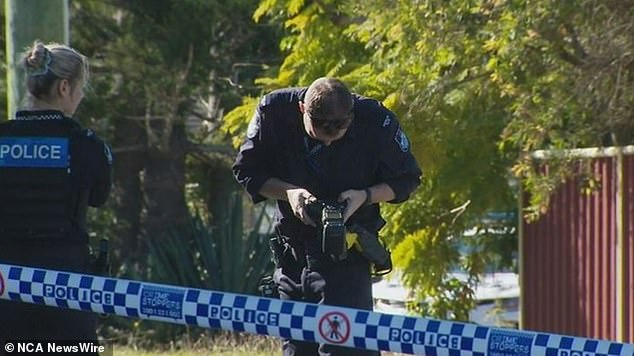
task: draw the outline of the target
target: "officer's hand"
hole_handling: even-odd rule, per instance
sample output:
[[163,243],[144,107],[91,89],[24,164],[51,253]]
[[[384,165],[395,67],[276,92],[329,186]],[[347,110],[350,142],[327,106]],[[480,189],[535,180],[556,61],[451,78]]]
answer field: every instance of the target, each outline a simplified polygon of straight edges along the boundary
[[304,268],[301,274],[301,285],[305,299],[306,300],[315,303],[319,303],[323,301],[326,283],[325,279],[323,277],[320,273]]
[[301,284],[296,283],[288,276],[283,273],[282,268],[277,268],[274,272],[273,279],[277,286],[281,299],[301,299],[302,295],[302,288]]
[[343,192],[339,195],[338,202],[346,202],[346,206],[343,217],[345,222],[362,206],[366,199],[366,192],[363,190],[357,190],[351,189]]
[[306,206],[309,203],[316,201],[316,199],[308,190],[301,188],[296,188],[294,189],[290,189],[286,191],[287,198],[295,216],[303,222],[304,224],[312,226],[316,226],[314,222],[310,218],[307,211]]

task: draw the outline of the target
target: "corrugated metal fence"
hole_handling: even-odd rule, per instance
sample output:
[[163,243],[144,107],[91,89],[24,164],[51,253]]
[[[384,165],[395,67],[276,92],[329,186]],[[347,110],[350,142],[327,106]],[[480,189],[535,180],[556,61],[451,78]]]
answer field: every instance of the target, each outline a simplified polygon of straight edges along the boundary
[[624,303],[625,309],[623,313],[624,317],[623,339],[631,343],[634,342],[634,155],[627,157],[624,161],[624,176],[628,178],[625,181],[624,207],[625,223],[624,229],[625,231],[625,256],[626,260],[624,266],[624,292],[625,298]]
[[[554,193],[548,213],[532,224],[522,220],[520,238],[521,268],[520,273],[522,286],[521,305],[521,328],[628,342],[634,342],[634,148],[629,145],[621,151],[624,155],[618,155],[616,149],[602,150],[598,149],[576,150],[565,152],[589,163],[594,174],[599,179],[599,189],[590,194],[582,194],[579,182],[569,181]],[[555,152],[536,152],[533,157],[546,160]]]

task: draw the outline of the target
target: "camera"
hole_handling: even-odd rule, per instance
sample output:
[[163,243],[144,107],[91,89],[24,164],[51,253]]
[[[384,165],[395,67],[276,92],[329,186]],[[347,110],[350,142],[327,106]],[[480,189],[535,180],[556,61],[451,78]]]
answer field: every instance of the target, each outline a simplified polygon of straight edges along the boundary
[[269,298],[279,298],[278,287],[271,275],[267,275],[261,277],[258,284],[258,290],[261,296]]
[[333,203],[321,201],[308,203],[306,207],[309,217],[315,222],[318,228],[318,238],[320,239],[321,251],[335,261],[339,261],[346,258],[347,254],[346,241],[346,228],[344,224],[343,213],[346,205],[341,203]]

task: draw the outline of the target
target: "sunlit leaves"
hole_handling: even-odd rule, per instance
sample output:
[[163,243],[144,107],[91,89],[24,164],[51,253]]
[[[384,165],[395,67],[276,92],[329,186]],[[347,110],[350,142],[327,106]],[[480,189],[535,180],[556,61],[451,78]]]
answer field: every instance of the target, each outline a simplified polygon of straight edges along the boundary
[[242,135],[246,130],[249,122],[242,119],[245,117],[251,117],[253,114],[256,106],[259,101],[259,98],[248,97],[244,97],[241,105],[227,114],[224,118],[225,123],[224,128],[231,137],[232,141],[232,145],[236,148],[240,145],[242,139]]
[[[268,15],[292,26],[284,47],[288,54],[276,77],[266,83],[273,86],[304,85],[321,75],[340,76],[356,91],[381,100],[398,115],[412,142],[412,149],[424,171],[423,185],[409,202],[395,207],[384,206],[389,223],[384,231],[395,250],[399,265],[409,272],[419,292],[429,293],[435,288],[452,288],[444,278],[439,286],[432,286],[430,277],[423,274],[446,269],[451,259],[443,260],[429,253],[433,250],[451,254],[440,244],[431,243],[430,236],[445,236],[476,222],[487,211],[515,209],[517,196],[508,184],[514,174],[521,179],[523,188],[532,194],[527,215],[535,216],[547,207],[549,195],[570,172],[565,162],[553,163],[548,175],[543,175],[524,153],[532,150],[582,147],[602,144],[607,134],[612,133],[620,144],[634,140],[634,77],[632,68],[634,1],[628,0],[606,4],[599,1],[511,0],[470,1],[412,0],[369,0],[360,4],[350,0],[304,2],[265,0]],[[467,200],[473,202],[449,232],[441,215]],[[412,251],[421,252],[420,261],[429,256],[429,268],[416,267],[418,262]],[[470,271],[478,271],[479,262],[464,265]],[[469,256],[473,262],[480,255]]]

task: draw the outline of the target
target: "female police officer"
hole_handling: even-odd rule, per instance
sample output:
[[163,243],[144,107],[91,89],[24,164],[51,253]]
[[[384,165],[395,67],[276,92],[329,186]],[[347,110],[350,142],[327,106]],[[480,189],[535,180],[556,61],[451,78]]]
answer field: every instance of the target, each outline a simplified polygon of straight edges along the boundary
[[[420,182],[421,171],[409,148],[409,143],[394,114],[377,101],[351,94],[342,82],[333,78],[319,78],[307,88],[289,88],[276,91],[263,97],[249,126],[246,139],[233,166],[234,175],[256,203],[270,197],[277,200],[279,213],[276,229],[286,252],[292,252],[281,257],[274,277],[282,299],[295,299],[363,309],[372,309],[371,283],[369,261],[352,248],[345,259],[334,261],[323,254],[307,206],[314,200],[347,202],[343,217],[347,226],[358,225],[376,236],[384,223],[380,215],[378,202],[398,203],[406,200]],[[373,355],[379,353],[294,341],[285,341],[284,355]],[[332,329],[333,343],[343,342],[345,332]]]
[[[75,50],[65,45],[35,43],[21,61],[26,72],[27,97],[25,109],[17,112],[14,120],[0,124],[0,262],[79,272],[88,272],[89,266],[88,238],[86,228],[86,211],[88,206],[97,207],[103,205],[109,195],[111,184],[111,156],[109,147],[90,130],[84,129],[72,117],[83,97],[83,88],[88,78],[88,66],[86,58]],[[5,301],[0,301],[0,340],[77,340],[96,341],[96,319],[95,314]]]

